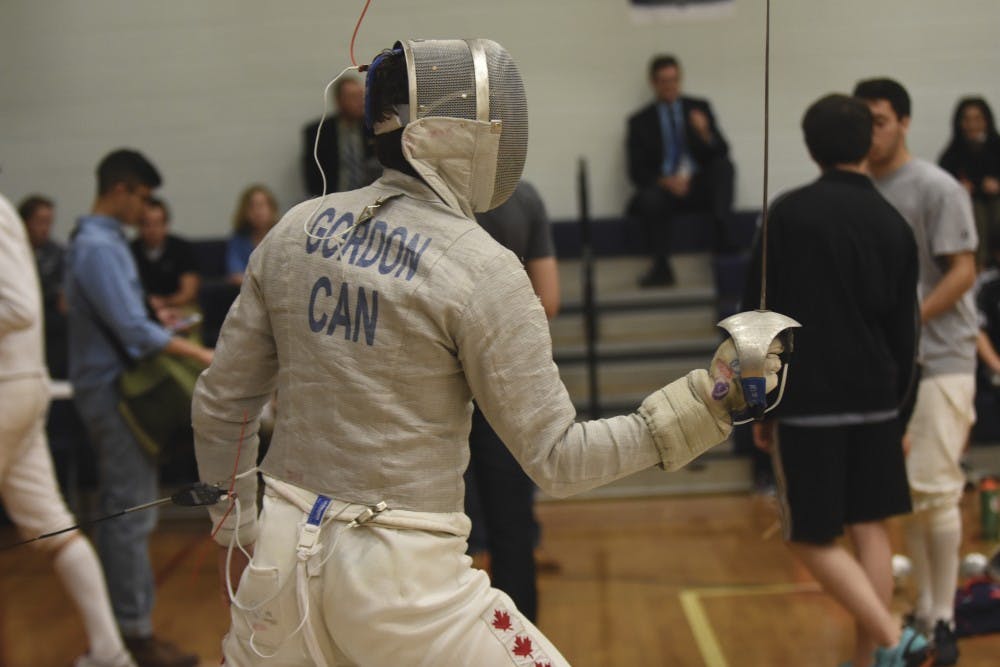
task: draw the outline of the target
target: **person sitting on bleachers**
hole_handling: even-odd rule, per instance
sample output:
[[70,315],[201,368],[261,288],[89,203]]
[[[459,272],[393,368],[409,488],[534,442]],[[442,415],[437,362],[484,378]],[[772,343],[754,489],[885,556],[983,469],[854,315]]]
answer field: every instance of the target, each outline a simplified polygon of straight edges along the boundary
[[191,243],[169,232],[171,217],[167,204],[159,198],[151,197],[146,206],[139,228],[138,236],[131,244],[131,250],[135,259],[141,283],[147,297],[147,307],[158,320],[165,323],[176,318],[177,314],[187,312],[197,308],[201,280],[197,256]]
[[659,55],[652,60],[649,70],[650,83],[656,99],[628,119],[627,152],[629,177],[636,189],[628,208],[629,215],[639,218],[654,264],[640,279],[640,286],[670,285],[674,283],[674,275],[669,262],[672,220],[680,212],[705,211],[711,214],[715,228],[716,251],[725,251],[731,247],[724,227],[732,206],[734,169],[728,157],[728,145],[717,125],[708,100],[681,95],[681,65],[673,55]]
[[989,259],[989,249],[1000,240],[1000,135],[997,131],[991,109],[982,97],[967,97],[960,100],[953,115],[951,140],[939,159],[940,166],[953,175],[971,195],[979,240],[977,258],[979,266],[983,267]]
[[233,219],[233,232],[228,241],[226,251],[226,263],[227,281],[237,285],[242,284],[244,274],[251,254],[267,233],[276,224],[278,217],[278,204],[274,195],[265,185],[255,184],[245,189],[240,196]]

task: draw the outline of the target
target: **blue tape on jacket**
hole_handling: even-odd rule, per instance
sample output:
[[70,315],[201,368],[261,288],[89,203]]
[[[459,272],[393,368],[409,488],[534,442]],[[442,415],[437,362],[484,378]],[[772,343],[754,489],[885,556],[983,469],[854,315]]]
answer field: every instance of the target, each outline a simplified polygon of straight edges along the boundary
[[331,502],[331,498],[319,494],[310,512],[307,523],[316,526],[320,524],[325,513]]

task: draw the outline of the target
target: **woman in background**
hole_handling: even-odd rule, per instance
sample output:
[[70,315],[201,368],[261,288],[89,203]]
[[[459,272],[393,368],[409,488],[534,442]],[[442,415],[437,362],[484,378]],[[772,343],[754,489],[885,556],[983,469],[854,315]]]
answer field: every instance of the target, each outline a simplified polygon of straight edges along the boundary
[[267,233],[276,224],[278,217],[278,205],[274,195],[265,185],[255,184],[245,189],[241,195],[233,219],[234,232],[227,242],[226,255],[226,263],[227,281],[236,285],[242,284],[244,274],[251,254]]
[[977,257],[980,268],[989,261],[989,247],[1000,242],[1000,135],[997,131],[992,112],[986,101],[980,97],[967,97],[960,100],[954,112],[952,138],[939,159],[940,166],[951,173],[969,192],[972,197],[979,242]]

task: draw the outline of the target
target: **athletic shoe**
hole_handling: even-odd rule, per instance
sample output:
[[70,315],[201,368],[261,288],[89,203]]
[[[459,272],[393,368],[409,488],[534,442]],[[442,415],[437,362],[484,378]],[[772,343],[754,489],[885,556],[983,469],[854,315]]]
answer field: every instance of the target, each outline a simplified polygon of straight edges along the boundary
[[126,637],[124,641],[127,648],[134,658],[139,667],[196,667],[200,661],[197,655],[185,653],[172,643],[151,636],[149,637]]
[[73,662],[73,667],[137,667],[136,663],[129,654],[128,652],[124,651],[116,657],[110,660],[99,660],[87,654],[82,655]]
[[926,639],[912,628],[907,627],[903,629],[899,643],[891,648],[879,648],[875,651],[873,667],[930,667],[933,663],[933,653],[927,643]]
[[951,627],[949,623],[943,620],[938,620],[934,627],[933,634],[933,644],[936,656],[933,664],[936,666],[942,666],[955,665],[958,660],[959,654],[955,632]]

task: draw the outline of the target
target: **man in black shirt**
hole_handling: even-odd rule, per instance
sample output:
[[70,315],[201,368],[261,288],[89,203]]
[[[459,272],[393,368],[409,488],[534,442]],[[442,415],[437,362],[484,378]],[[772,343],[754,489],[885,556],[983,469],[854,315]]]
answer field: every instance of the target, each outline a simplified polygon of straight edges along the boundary
[[[755,441],[772,452],[785,537],[791,549],[822,585],[854,617],[858,629],[852,665],[923,665],[927,654],[926,641],[909,628],[901,632],[889,610],[892,590],[891,549],[884,519],[911,511],[897,409],[910,389],[915,365],[917,255],[914,237],[904,218],[880,195],[864,170],[872,135],[872,116],[864,103],[843,95],[829,95],[812,104],[801,121],[809,154],[823,171],[819,179],[781,197],[773,206],[768,224],[767,307],[799,321],[785,400],[775,413],[778,423],[755,424]],[[756,240],[744,304],[757,304],[761,271],[761,240]],[[856,557],[835,542],[847,526]]]
[[169,233],[170,213],[166,203],[153,196],[148,203],[139,230],[139,236],[131,244],[143,288],[147,296],[147,304],[151,312],[162,322],[166,323],[175,319],[178,313],[196,308],[200,283],[200,277],[197,256],[191,243]]

